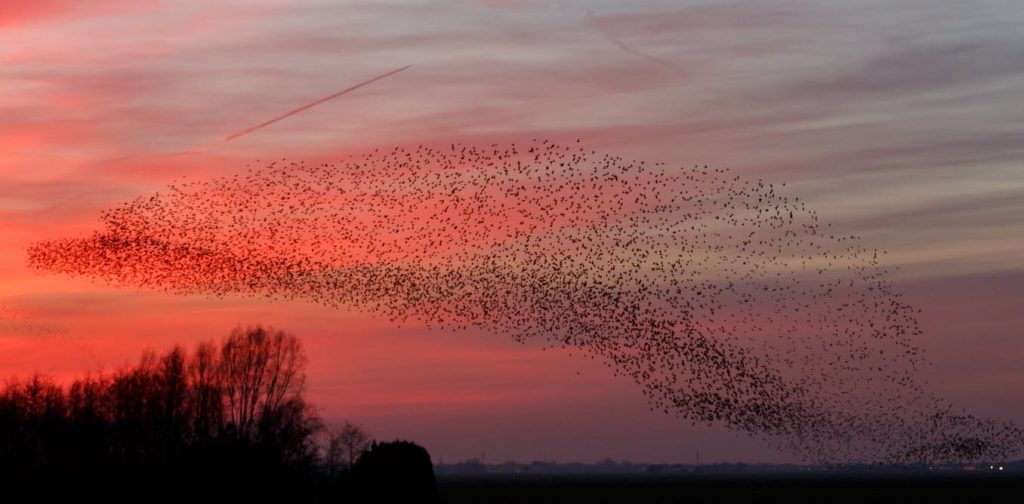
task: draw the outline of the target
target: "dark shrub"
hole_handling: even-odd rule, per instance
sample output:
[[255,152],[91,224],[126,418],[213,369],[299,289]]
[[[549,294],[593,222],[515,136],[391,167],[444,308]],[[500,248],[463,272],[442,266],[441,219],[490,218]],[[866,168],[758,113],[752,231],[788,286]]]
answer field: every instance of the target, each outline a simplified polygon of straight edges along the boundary
[[426,449],[412,442],[397,440],[392,442],[373,443],[368,451],[361,456],[352,468],[352,475],[359,486],[362,498],[369,502],[437,502],[436,484],[431,459]]

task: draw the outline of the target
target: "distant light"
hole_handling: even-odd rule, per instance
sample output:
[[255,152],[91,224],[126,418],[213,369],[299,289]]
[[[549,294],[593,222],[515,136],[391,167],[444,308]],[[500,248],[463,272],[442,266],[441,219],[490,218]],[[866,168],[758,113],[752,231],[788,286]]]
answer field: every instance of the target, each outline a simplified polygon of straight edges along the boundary
[[990,469],[994,469],[994,466],[990,465]]
[[998,469],[1000,470],[998,471],[1003,471],[1004,469],[1003,465],[1002,467],[1001,465]]

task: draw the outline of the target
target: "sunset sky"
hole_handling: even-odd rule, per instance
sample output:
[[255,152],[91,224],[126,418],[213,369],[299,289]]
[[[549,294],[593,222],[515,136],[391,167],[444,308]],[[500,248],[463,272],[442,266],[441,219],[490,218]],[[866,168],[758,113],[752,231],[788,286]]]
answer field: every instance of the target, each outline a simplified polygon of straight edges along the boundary
[[[933,364],[923,372],[937,394],[976,414],[1024,422],[1023,370],[1024,223],[1024,6],[1015,1],[956,2],[949,0],[775,2],[466,0],[462,1],[124,0],[17,0],[0,2],[0,376],[15,376],[40,371],[62,379],[93,369],[113,369],[137,358],[142,350],[224,336],[237,324],[267,323],[302,336],[309,356],[308,394],[326,419],[358,421],[378,439],[407,438],[425,445],[438,463],[484,456],[489,463],[509,460],[691,462],[699,450],[703,461],[786,461],[790,457],[749,436],[653,413],[633,382],[616,378],[601,364],[478,331],[442,332],[394,325],[365,314],[306,303],[184,296],[119,288],[81,278],[34,272],[26,268],[26,248],[41,239],[83,235],[99,227],[99,211],[172,183],[237,173],[249,165],[282,158],[323,161],[392,145],[511,142],[536,138],[583,140],[600,150],[671,164],[725,166],[737,174],[787,184],[784,193],[800,197],[839,233],[859,235],[868,247],[887,251],[882,260],[906,301],[922,309],[920,344]],[[225,137],[406,65],[411,67],[228,142]]]

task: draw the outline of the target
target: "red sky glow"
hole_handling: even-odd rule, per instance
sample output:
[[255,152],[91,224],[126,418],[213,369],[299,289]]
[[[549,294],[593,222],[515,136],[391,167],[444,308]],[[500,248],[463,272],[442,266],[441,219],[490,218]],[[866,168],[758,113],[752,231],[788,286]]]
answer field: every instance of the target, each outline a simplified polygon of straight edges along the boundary
[[[305,302],[180,296],[29,270],[25,250],[40,240],[87,235],[100,228],[100,211],[171,184],[227,176],[282,158],[314,164],[394,146],[509,143],[541,138],[570,143],[579,138],[601,151],[670,165],[727,167],[736,174],[786,184],[781,193],[800,198],[839,233],[857,235],[881,255],[905,301],[921,309],[919,343],[932,364],[923,371],[935,393],[970,412],[1024,423],[1024,403],[1013,399],[1024,387],[1023,354],[1024,300],[1024,110],[1021,103],[1024,8],[1006,3],[935,0],[841,2],[565,1],[221,1],[50,0],[0,3],[0,376],[16,376],[38,371],[62,378],[135,361],[142,351],[225,336],[234,326],[260,323],[285,329],[302,337],[309,357],[308,395],[329,421],[354,420],[379,439],[412,438],[445,463],[484,455],[489,463],[507,460],[690,462],[698,450],[705,461],[792,461],[760,440],[717,426],[694,425],[650,409],[633,382],[616,377],[599,362],[476,330],[446,332],[409,324],[401,327],[369,314]],[[399,68],[403,70],[308,108],[302,107]]]

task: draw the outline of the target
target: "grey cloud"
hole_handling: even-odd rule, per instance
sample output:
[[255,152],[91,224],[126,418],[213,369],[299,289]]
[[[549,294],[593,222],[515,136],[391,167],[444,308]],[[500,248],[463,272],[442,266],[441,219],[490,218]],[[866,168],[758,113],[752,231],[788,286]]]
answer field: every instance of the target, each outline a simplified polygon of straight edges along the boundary
[[832,100],[845,102],[875,98],[890,100],[895,96],[932,92],[983,83],[992,79],[1024,76],[1024,68],[1018,63],[1024,60],[1024,44],[992,41],[975,41],[966,43],[929,46],[911,45],[893,48],[837,71],[833,75],[819,79],[811,78],[807,83],[798,85],[788,90],[794,93],[804,94],[817,100]]

